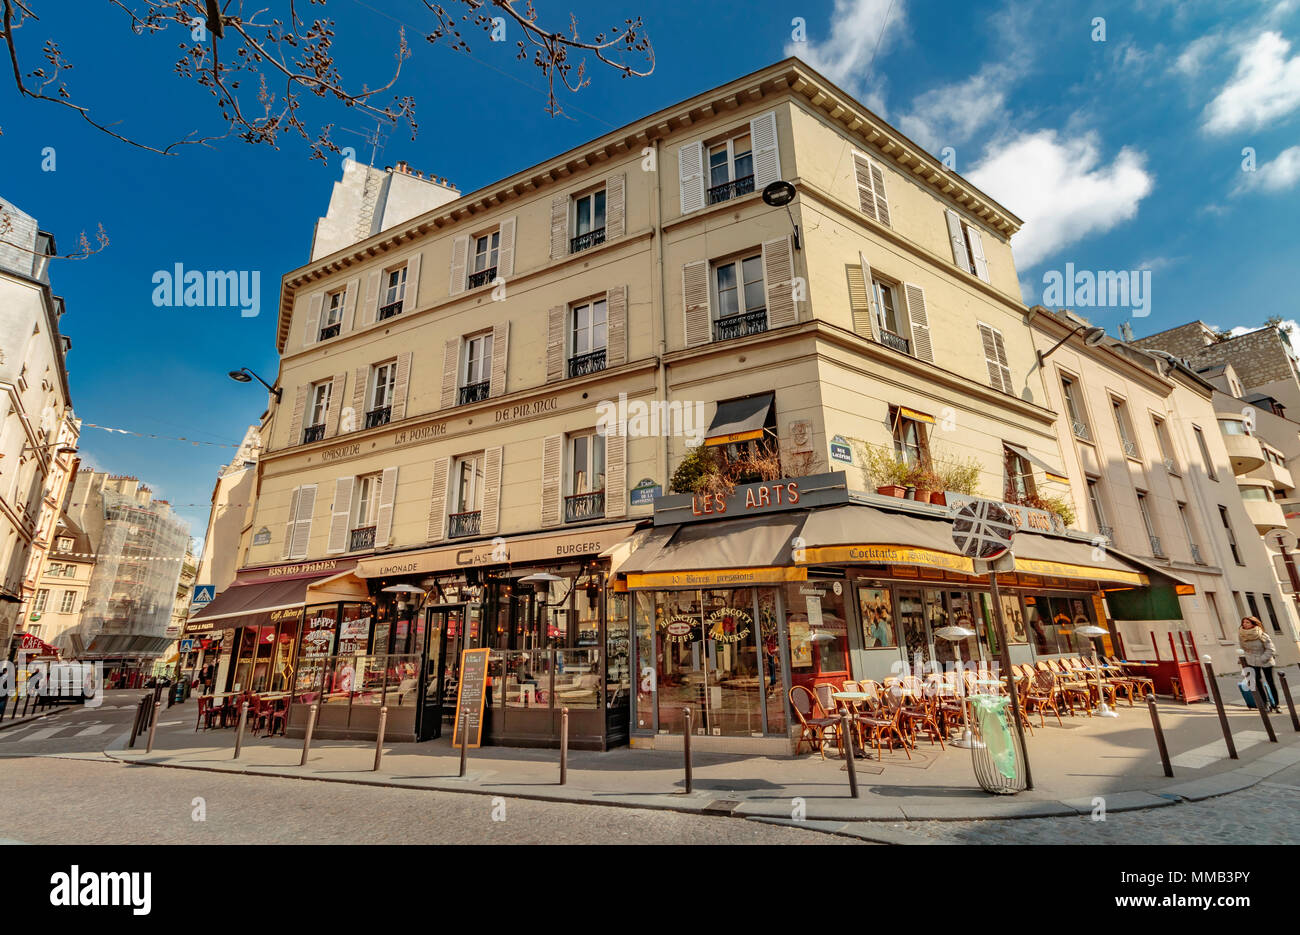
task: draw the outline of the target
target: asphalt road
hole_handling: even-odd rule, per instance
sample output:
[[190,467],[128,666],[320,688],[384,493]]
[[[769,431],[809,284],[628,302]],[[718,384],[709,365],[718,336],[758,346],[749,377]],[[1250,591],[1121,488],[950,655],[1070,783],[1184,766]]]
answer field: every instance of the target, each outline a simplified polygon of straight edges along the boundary
[[[37,756],[61,753],[102,751],[117,738],[129,732],[138,701],[146,692],[142,690],[107,691],[100,706],[64,705],[48,716],[25,723],[0,726],[0,758]],[[178,722],[188,715],[192,720],[194,705],[174,707],[170,715],[164,701],[159,725],[172,721]]]

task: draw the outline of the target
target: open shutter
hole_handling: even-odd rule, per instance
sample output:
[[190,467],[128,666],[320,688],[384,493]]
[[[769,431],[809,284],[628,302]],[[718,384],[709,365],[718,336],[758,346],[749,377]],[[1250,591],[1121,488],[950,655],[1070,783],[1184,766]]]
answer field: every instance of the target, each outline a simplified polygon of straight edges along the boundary
[[853,150],[852,156],[861,212],[873,220],[878,220],[872,178],[870,161],[866,155]]
[[455,406],[456,398],[460,342],[460,338],[453,338],[445,341],[444,354],[444,360],[441,390],[441,408],[446,409]]
[[507,386],[506,382],[507,372],[509,329],[509,321],[494,325],[493,332],[493,349],[490,376],[489,391],[489,397],[497,397],[505,394]]
[[417,253],[410,257],[407,263],[407,275],[403,303],[403,313],[417,311],[419,307],[418,302],[418,296],[421,266],[421,254]]
[[484,457],[485,461],[484,488],[480,519],[480,533],[484,535],[494,535],[498,532],[499,518],[500,490],[502,471],[503,448],[499,446],[485,450]]
[[568,235],[568,214],[569,196],[565,194],[558,194],[553,197],[551,207],[551,249],[550,254],[552,259],[562,258],[568,255],[569,240]]
[[606,179],[606,231],[605,236],[606,242],[624,236],[626,228],[625,213],[625,175],[619,174]]
[[413,352],[408,351],[399,355],[397,359],[397,370],[394,381],[394,388],[390,414],[390,421],[395,422],[405,419],[409,392],[409,381]]
[[612,367],[624,364],[627,358],[627,337],[626,333],[627,311],[627,286],[623,285],[607,291],[606,299],[607,317],[607,366]]
[[705,205],[703,158],[703,142],[697,141],[680,147],[679,156],[680,205],[682,215],[702,209]]
[[433,472],[428,521],[427,537],[429,541],[438,541],[445,538],[447,517],[446,504],[450,458],[437,458],[433,463]]
[[971,257],[975,273],[983,282],[990,282],[987,260],[983,247],[981,234],[973,225],[967,224],[966,231],[969,236],[971,251]]
[[306,348],[318,342],[320,333],[320,323],[324,296],[324,292],[316,292],[308,297],[307,306],[307,315],[302,346]]
[[606,458],[605,502],[605,517],[610,518],[621,518],[626,516],[628,496],[626,478],[626,451],[627,439],[625,435],[617,433],[617,426],[613,431],[605,436]]
[[514,260],[516,241],[516,216],[511,216],[501,221],[500,232],[500,243],[498,255],[497,276],[507,278],[514,276]]
[[542,464],[541,523],[542,527],[559,525],[561,521],[561,492],[563,435],[545,436],[543,441]]
[[750,126],[753,156],[754,178],[754,190],[761,191],[769,184],[781,179],[775,111],[760,115],[751,120]]
[[282,559],[286,560],[290,557],[292,550],[293,535],[295,527],[297,508],[301,488],[295,487],[292,491],[285,529],[282,553]]
[[797,323],[797,310],[793,295],[793,259],[790,238],[786,237],[762,243],[762,260],[767,299],[767,315],[769,328],[778,328]]
[[913,353],[917,358],[933,362],[933,354],[924,291],[920,286],[910,283],[904,283],[904,291],[908,315],[911,326],[911,341]]
[[884,172],[881,166],[875,160],[870,160],[870,172],[874,190],[876,211],[877,217],[881,224],[890,226],[891,222],[884,180]]
[[375,544],[376,548],[385,548],[391,544],[395,502],[397,491],[398,467],[386,467],[382,473],[379,505],[377,510],[376,523]]
[[356,320],[356,312],[358,304],[361,280],[357,278],[349,281],[346,286],[343,310],[340,325],[340,334],[347,334],[359,326]]
[[355,328],[359,329],[374,323],[376,319],[381,272],[375,271],[368,276],[365,296],[355,316]]
[[945,213],[953,253],[954,263],[965,272],[970,272],[971,266],[960,218],[955,211],[948,209]]
[[565,318],[565,307],[561,306],[551,307],[548,313],[548,322],[546,351],[547,381],[552,382],[564,379],[564,354],[565,336],[564,332]]
[[1007,393],[1013,393],[1009,364],[1007,359],[1003,337],[999,331],[983,323],[978,323],[991,386]]
[[707,259],[684,264],[683,269],[683,296],[685,335],[686,347],[707,343],[711,340],[711,320],[709,302],[709,283],[708,276],[709,264]]
[[453,240],[449,287],[449,295],[457,295],[462,293],[466,290],[467,284],[466,272],[468,259],[469,241],[469,235],[462,235]]
[[355,478],[350,476],[336,479],[326,551],[329,554],[337,554],[347,551],[348,537],[352,497]]
[[298,498],[292,541],[290,559],[302,559],[307,557],[308,552],[317,486],[313,484],[303,486],[300,490]]
[[326,416],[326,426],[325,433],[326,437],[333,437],[339,433],[340,415],[345,403],[346,371],[334,375],[331,386]]
[[296,446],[302,443],[302,436],[303,422],[307,397],[310,387],[307,383],[298,387],[295,396],[295,400],[291,415],[289,437],[286,447]]
[[854,332],[875,341],[879,339],[876,329],[876,314],[870,266],[864,255],[860,253],[860,264],[850,264],[846,267]]
[[365,421],[364,417],[366,404],[365,397],[369,374],[369,367],[357,367],[354,372],[354,378],[350,409],[351,409],[350,417],[345,417],[341,424],[341,431],[345,432],[358,430],[364,427]]

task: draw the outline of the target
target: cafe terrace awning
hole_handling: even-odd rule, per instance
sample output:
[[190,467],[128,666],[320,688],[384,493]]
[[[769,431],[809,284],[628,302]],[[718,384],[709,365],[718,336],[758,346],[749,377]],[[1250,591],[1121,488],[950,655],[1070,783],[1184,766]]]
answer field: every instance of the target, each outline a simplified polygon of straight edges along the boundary
[[804,520],[802,512],[780,515],[694,524],[656,527],[622,567],[629,589],[688,587],[724,587],[806,580],[806,569],[796,566],[792,554],[793,543]]
[[720,403],[704,440],[706,446],[730,444],[759,438],[763,436],[774,400],[774,393],[764,393]]
[[1023,447],[1005,442],[1005,447],[1029,463],[1044,471],[1049,480],[1068,484],[1068,479],[1062,470],[1053,467],[1037,457]]
[[[274,622],[272,616],[275,612],[301,609],[308,600],[308,589],[344,576],[333,574],[319,576],[233,585],[222,592],[210,603],[189,618],[184,629],[185,635],[202,634],[242,626],[268,625]],[[327,601],[340,599],[327,594],[322,599]]]

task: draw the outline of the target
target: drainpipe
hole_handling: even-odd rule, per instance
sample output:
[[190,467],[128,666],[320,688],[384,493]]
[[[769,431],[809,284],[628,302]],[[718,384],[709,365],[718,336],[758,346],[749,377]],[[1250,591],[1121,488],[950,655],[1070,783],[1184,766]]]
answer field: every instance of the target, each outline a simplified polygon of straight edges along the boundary
[[[665,362],[667,321],[666,303],[667,287],[664,259],[664,244],[662,220],[661,151],[660,140],[656,138],[653,143],[654,175],[653,235],[655,240],[655,263],[657,275],[652,281],[658,284],[658,315],[655,323],[657,347],[656,396],[661,405],[660,412],[667,414],[666,366]],[[668,436],[661,433],[658,439],[659,474],[662,478],[663,489],[667,492],[669,480]]]

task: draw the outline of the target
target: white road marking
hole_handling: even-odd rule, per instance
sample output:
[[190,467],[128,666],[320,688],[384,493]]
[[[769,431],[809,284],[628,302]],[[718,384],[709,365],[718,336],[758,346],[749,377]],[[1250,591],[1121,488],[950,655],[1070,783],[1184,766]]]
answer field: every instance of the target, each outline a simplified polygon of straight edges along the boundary
[[[1171,758],[1171,765],[1189,768],[1203,768],[1228,758],[1228,753],[1225,741],[1220,739]],[[1239,753],[1248,748],[1268,740],[1267,734],[1262,731],[1244,731],[1233,735],[1234,744]]]
[[40,729],[24,737],[20,738],[20,742],[48,739],[65,728],[63,726],[53,727]]
[[95,724],[86,727],[72,736],[78,737],[95,735],[104,733],[114,725],[106,724]]

